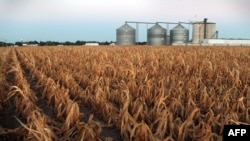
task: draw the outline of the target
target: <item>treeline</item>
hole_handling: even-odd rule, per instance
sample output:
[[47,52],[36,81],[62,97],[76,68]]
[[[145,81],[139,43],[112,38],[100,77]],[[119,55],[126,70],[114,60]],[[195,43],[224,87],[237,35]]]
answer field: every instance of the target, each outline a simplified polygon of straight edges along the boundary
[[64,46],[73,45],[71,46],[76,45],[85,45],[87,43],[98,43],[100,45],[109,45],[115,42],[111,41],[100,42],[96,41],[79,41],[73,42],[67,41],[63,42],[53,41],[27,41],[23,42],[19,41],[18,42],[12,43],[0,42],[0,47],[13,46],[20,46],[31,45],[36,46],[34,45],[41,46],[53,46],[66,45]]
[[[59,46],[61,45],[66,46],[73,45],[71,46],[77,45],[75,46],[80,45],[85,45],[87,43],[98,43],[100,45],[109,45],[116,42],[111,41],[100,42],[96,41],[79,41],[73,42],[67,41],[63,42],[53,41],[31,41],[23,42],[17,41],[19,42],[11,43],[0,42],[0,47],[13,46],[23,46],[27,45],[30,46],[28,45],[39,46]],[[146,42],[138,42],[135,44],[140,45],[145,45],[148,43]]]
[[105,41],[105,42],[89,41],[79,41],[73,42],[67,41],[63,42],[53,41],[39,41],[41,42],[35,41],[29,41],[27,42],[15,42],[15,45],[21,46],[25,44],[27,45],[31,45],[46,46],[53,46],[64,45],[68,46],[66,45],[85,45],[87,43],[98,43],[100,45],[110,45],[110,44],[115,42],[109,41],[111,42]]
[[11,46],[15,45],[13,43],[9,43],[3,42],[0,41],[0,47]]

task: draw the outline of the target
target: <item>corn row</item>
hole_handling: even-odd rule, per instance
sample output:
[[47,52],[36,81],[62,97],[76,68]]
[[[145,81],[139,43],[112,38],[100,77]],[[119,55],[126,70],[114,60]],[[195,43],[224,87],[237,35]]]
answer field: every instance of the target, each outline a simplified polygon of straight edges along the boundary
[[[56,119],[63,122],[63,123],[58,130],[59,130],[61,135],[60,140],[66,140],[71,138],[71,137],[85,140],[88,136],[85,136],[85,134],[88,134],[88,130],[92,131],[100,130],[98,125],[87,123],[80,122],[80,113],[78,104],[70,99],[68,94],[69,90],[61,86],[57,83],[51,78],[46,76],[45,74],[33,67],[35,65],[30,64],[27,62],[23,62],[25,66],[31,73],[32,71],[32,77],[38,80],[37,86],[38,85],[43,90],[42,92],[42,96],[48,100],[48,104],[55,108],[56,110]],[[92,138],[93,139],[98,139],[100,133],[96,134],[96,132]],[[94,125],[98,127],[98,130],[93,127]],[[20,53],[19,52],[20,58],[23,58]],[[82,129],[89,128],[85,130]]]
[[22,123],[18,118],[16,118],[24,128],[22,132],[27,133],[24,135],[24,139],[45,140],[57,140],[57,137],[53,132],[50,127],[51,126],[47,125],[47,121],[51,120],[42,113],[40,108],[36,106],[37,98],[34,93],[29,87],[29,85],[23,75],[23,73],[14,51],[15,50],[12,50],[10,55],[11,61],[11,69],[7,71],[7,75],[8,74],[13,77],[12,86],[10,88],[6,101],[12,98],[13,96],[14,100],[14,103],[17,110],[26,120],[27,124]]

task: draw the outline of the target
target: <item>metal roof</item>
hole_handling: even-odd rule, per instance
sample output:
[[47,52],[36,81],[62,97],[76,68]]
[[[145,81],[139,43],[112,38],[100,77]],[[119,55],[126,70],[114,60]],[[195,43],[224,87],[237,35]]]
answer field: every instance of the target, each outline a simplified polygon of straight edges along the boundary
[[180,24],[178,24],[178,25],[171,29],[172,30],[187,30],[185,27]]

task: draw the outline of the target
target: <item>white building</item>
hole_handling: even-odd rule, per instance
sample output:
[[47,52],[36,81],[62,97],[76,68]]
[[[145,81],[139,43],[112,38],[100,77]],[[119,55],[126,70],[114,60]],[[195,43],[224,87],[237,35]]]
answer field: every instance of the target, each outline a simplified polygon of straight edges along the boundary
[[250,46],[250,40],[248,39],[204,39],[203,42],[204,45],[213,45],[217,46],[215,45],[220,45],[225,46],[223,45],[228,46]]
[[85,46],[99,46],[99,43],[85,43]]

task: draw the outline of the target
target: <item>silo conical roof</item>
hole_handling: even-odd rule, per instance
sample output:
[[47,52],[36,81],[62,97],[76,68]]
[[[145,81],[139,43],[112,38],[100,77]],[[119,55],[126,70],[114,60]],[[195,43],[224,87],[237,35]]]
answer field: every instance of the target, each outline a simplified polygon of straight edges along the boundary
[[116,30],[123,31],[134,31],[135,29],[128,24],[126,23],[119,28]]
[[187,29],[183,26],[180,24],[179,24],[172,29],[170,30],[189,30]]

